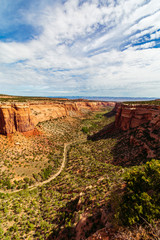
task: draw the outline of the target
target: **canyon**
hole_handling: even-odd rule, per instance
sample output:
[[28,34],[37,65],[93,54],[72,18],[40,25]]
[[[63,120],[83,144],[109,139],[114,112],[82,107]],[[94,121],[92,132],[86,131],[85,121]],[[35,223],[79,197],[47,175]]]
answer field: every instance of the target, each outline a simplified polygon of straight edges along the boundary
[[50,101],[41,101],[21,102],[14,102],[0,103],[0,134],[11,134],[15,132],[29,132],[34,130],[36,125],[40,122],[67,116],[76,117],[81,116],[90,111],[95,111],[108,106],[113,107],[113,111],[115,114],[115,119],[114,128],[124,131],[130,130],[141,126],[146,124],[150,128],[150,132],[153,132],[151,135],[155,137],[154,132],[159,132],[160,126],[160,105],[131,104],[127,104],[110,102],[90,101],[80,101],[58,101],[54,102]]
[[[153,158],[160,159],[159,143],[160,139],[160,107],[158,101],[155,105],[147,104],[138,104],[106,102],[80,100],[63,100],[63,99],[51,101],[38,99],[34,101],[7,101],[0,104],[0,117],[1,159],[2,172],[0,177],[2,190],[1,194],[7,193],[7,197],[3,199],[3,194],[1,199],[2,203],[5,207],[2,213],[2,226],[4,229],[3,240],[8,235],[13,237],[19,234],[24,238],[37,239],[61,239],[86,239],[91,240],[100,239],[127,239],[124,237],[118,238],[125,230],[119,233],[114,227],[112,223],[112,219],[118,199],[120,199],[125,189],[124,178],[128,172],[130,172],[133,166],[140,167],[147,161]],[[35,130],[40,131],[39,135],[28,138],[25,133],[34,134]],[[8,216],[13,219],[13,224],[8,220]],[[10,213],[6,218],[5,209]],[[95,137],[88,139],[86,138],[91,136]],[[23,189],[26,189],[20,193],[17,193]],[[87,132],[81,131],[86,128]],[[12,134],[10,138],[2,135],[10,136]]]
[[[108,133],[118,129],[119,131],[128,132],[125,141],[128,139],[128,142],[125,147],[128,146],[132,146],[137,147],[137,158],[141,152],[145,153],[146,158],[160,158],[160,152],[159,148],[160,142],[160,105],[134,104],[129,104],[109,102],[93,101],[82,100],[72,101],[67,100],[61,101],[42,101],[14,102],[8,102],[0,104],[0,134],[8,135],[12,134],[16,132],[20,132],[26,134],[26,136],[30,136],[36,134],[36,126],[38,123],[53,119],[69,116],[72,117],[79,117],[83,116],[90,111],[96,111],[109,106],[113,108],[113,114],[115,114],[115,122],[111,124],[111,126],[108,125],[107,128],[95,134],[94,138]],[[133,158],[136,158],[136,151],[134,150]],[[127,155],[123,157],[126,162]],[[131,154],[133,149],[130,149]]]
[[109,106],[113,107],[115,104],[114,102],[82,101],[76,101],[72,102],[68,101],[62,101],[64,102],[58,101],[54,102],[50,101],[35,101],[31,102],[14,102],[9,103],[9,102],[0,104],[0,134],[6,135],[11,134],[15,132],[20,132],[25,133],[34,131],[36,125],[40,122],[67,116],[76,117],[81,116],[86,113],[90,111],[100,110],[101,108]]

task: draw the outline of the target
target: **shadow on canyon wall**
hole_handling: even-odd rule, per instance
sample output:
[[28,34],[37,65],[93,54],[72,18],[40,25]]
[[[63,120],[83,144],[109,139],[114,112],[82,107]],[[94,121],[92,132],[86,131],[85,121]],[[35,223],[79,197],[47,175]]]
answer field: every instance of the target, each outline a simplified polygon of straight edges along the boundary
[[[117,139],[117,143],[116,144],[111,151],[113,155],[113,161],[111,162],[113,165],[117,165],[125,167],[130,166],[139,165],[146,162],[147,161],[151,160],[153,158],[160,159],[160,152],[159,141],[151,137],[150,136],[150,131],[146,123],[136,128],[126,131],[122,131],[116,128],[115,126],[115,122],[112,123],[106,126],[98,132],[92,135],[88,136],[88,140],[95,141],[97,141],[101,139],[106,139],[108,138]],[[106,118],[109,118],[115,114],[115,112],[113,111],[106,114]]]
[[84,219],[79,220],[77,225],[75,226],[77,227],[71,227],[70,225],[71,221],[73,221],[77,222],[78,218],[78,211],[82,210],[83,209],[83,205],[80,200],[80,196],[75,199],[70,201],[63,207],[58,210],[57,215],[53,221],[53,225],[55,222],[55,224],[59,223],[57,229],[54,229],[52,233],[47,239],[48,240],[67,240],[84,239],[88,238],[91,234],[91,233],[95,232],[105,226],[102,220],[102,212],[98,211],[97,209],[92,216],[88,216]]
[[[115,128],[115,121],[102,129],[98,132],[90,136],[88,136],[88,140],[95,141],[111,138],[112,139],[116,139],[117,141],[112,150],[113,158],[111,164],[126,167],[130,166],[139,165],[151,159],[151,157],[148,157],[148,151],[151,149],[156,156],[160,159],[159,148],[158,142],[151,138],[149,134],[149,130],[145,124],[139,128],[132,129],[128,131],[121,131],[117,128]],[[57,229],[54,229],[52,233],[48,238],[48,240],[62,240],[87,239],[91,234],[104,227],[106,225],[102,221],[102,212],[97,209],[92,216],[88,217],[84,220],[83,217],[79,222],[76,218],[78,217],[78,213],[83,207],[80,200],[80,195],[75,199],[71,200],[63,207],[59,209],[56,216],[53,221],[53,225],[59,223]],[[115,111],[114,110],[104,115],[107,119],[115,115]],[[72,227],[72,221],[79,223],[76,226]],[[107,215],[110,214],[110,210],[108,210]],[[85,204],[87,205],[87,201]],[[107,149],[107,143],[106,146]]]
[[[70,219],[72,219],[74,214],[78,209],[78,205],[79,197],[77,197],[77,198],[68,202],[65,207],[59,208],[59,209],[56,216],[53,221],[53,224],[58,224],[57,228],[53,230],[52,234],[47,238],[47,240],[60,239],[70,240],[74,239],[73,236],[75,236],[75,229],[74,227],[70,227],[70,222],[69,224]],[[67,226],[64,228],[62,227]]]
[[2,109],[0,107],[0,134],[6,135],[4,134],[6,134],[5,129],[5,121]]

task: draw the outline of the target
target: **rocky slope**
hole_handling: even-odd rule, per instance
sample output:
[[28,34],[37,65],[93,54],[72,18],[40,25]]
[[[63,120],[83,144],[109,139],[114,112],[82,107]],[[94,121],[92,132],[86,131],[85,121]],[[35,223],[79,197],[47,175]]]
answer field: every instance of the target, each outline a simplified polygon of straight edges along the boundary
[[106,106],[113,106],[116,104],[112,102],[95,102],[83,101],[71,102],[67,101],[63,102],[41,101],[36,101],[38,102],[32,101],[34,102],[22,103],[0,103],[0,134],[11,134],[17,131],[20,132],[28,132],[33,131],[36,125],[40,122],[61,117],[68,116],[80,116],[89,111],[94,111]]
[[160,106],[152,105],[134,105],[116,104],[116,110],[115,127],[121,130],[126,131],[125,139],[123,139],[123,143],[125,143],[123,147],[123,152],[127,146],[129,153],[122,157],[125,161],[127,157],[128,158],[132,158],[137,160],[145,157],[146,161],[148,159],[155,158],[160,159]]

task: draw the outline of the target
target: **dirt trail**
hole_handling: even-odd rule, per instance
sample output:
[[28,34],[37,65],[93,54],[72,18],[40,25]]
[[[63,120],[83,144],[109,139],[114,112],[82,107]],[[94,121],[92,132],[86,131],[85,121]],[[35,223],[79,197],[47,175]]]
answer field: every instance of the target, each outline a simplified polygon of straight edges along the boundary
[[[42,182],[38,182],[33,185],[30,186],[26,189],[28,190],[32,190],[38,187],[40,187],[47,183],[48,183],[54,179],[58,176],[59,176],[63,169],[64,169],[67,157],[67,150],[69,147],[71,145],[75,143],[81,142],[79,141],[72,141],[74,142],[69,142],[64,144],[63,160],[60,168],[57,173],[56,172],[53,176],[46,180]],[[20,189],[16,190],[0,190],[0,193],[4,193],[9,194],[15,193],[25,190],[23,189]]]

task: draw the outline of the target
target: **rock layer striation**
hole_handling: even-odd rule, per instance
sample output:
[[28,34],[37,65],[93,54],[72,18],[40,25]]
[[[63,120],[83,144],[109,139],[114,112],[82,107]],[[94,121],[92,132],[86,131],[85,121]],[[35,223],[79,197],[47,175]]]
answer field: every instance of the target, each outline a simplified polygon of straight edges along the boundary
[[29,105],[27,104],[22,104],[18,103],[20,104],[4,104],[0,106],[0,133],[3,134],[9,134],[13,133],[17,131],[20,132],[24,132],[32,130],[34,127],[33,119],[32,119]]
[[117,127],[121,129],[122,130],[127,130],[135,128],[143,124],[146,124],[155,125],[160,128],[160,106],[156,105],[132,105],[117,103],[115,107],[116,111],[115,127]]
[[127,142],[123,148],[124,153],[127,146],[128,148],[128,154],[130,157],[126,154],[122,157],[125,162],[128,161],[124,158],[131,158],[131,154],[133,159],[140,159],[142,154],[142,158],[148,159],[155,158],[160,159],[160,105],[132,105],[120,104],[116,104],[115,109],[116,109],[115,128],[123,131],[127,131],[127,134],[123,142]]
[[83,101],[71,102],[67,101],[63,102],[56,102],[46,101],[42,102],[38,101],[37,102],[19,103],[10,103],[0,104],[0,134],[11,134],[17,131],[20,132],[31,132],[39,122],[43,122],[44,121],[61,117],[70,116],[80,116],[89,111],[93,111],[98,110],[103,107],[109,106],[113,106],[116,104],[112,102],[95,102]]

